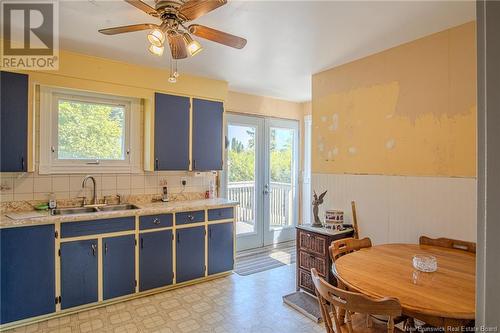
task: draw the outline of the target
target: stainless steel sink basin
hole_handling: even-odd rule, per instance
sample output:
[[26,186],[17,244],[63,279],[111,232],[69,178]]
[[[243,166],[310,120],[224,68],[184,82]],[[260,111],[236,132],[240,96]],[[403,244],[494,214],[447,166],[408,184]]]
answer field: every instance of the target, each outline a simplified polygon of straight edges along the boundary
[[138,207],[132,204],[116,204],[118,205],[113,205],[103,206],[98,208],[99,211],[104,211],[104,212],[108,211],[112,211],[131,210],[138,209]]
[[52,215],[67,215],[78,214],[89,213],[93,213],[98,211],[96,208],[92,207],[78,207],[74,208],[69,208],[55,209],[52,211]]

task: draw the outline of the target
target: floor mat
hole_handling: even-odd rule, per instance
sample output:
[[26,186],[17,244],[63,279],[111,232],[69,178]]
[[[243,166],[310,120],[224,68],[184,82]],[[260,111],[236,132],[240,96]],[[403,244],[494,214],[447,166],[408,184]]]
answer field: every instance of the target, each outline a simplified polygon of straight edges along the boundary
[[317,299],[306,293],[301,291],[298,291],[288,295],[283,296],[283,302],[296,310],[312,320],[318,323],[322,320],[319,305]]
[[239,252],[236,257],[234,272],[240,275],[245,276],[264,271],[286,265],[294,264],[296,260],[296,252],[295,241],[276,244],[278,245],[251,250]]

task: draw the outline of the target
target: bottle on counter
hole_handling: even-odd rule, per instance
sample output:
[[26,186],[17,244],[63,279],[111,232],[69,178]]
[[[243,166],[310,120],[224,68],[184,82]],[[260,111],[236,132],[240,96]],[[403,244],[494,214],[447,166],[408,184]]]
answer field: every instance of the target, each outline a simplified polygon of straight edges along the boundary
[[214,181],[210,181],[209,186],[209,198],[211,199],[215,198],[215,185]]
[[49,209],[56,209],[57,207],[57,203],[55,194],[52,191],[49,195],[49,204],[48,202]]

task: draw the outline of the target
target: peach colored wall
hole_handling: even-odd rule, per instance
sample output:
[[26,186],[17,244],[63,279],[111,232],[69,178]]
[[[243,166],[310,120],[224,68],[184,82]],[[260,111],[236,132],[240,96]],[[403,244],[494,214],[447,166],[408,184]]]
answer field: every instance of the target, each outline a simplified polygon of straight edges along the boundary
[[476,55],[475,22],[470,22],[317,74],[313,76],[312,107],[313,114],[312,163],[313,173],[330,173],[470,177],[476,177]]

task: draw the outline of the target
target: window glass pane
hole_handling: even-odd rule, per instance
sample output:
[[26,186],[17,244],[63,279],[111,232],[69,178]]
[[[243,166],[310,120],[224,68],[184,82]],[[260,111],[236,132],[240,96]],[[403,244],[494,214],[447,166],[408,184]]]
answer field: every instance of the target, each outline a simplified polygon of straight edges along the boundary
[[255,184],[255,171],[256,153],[255,140],[256,128],[247,126],[230,124],[228,127],[228,137],[230,144],[228,148],[228,198],[239,202],[237,209],[237,214],[236,233],[237,235],[255,232],[256,201]]
[[125,107],[120,105],[104,104],[60,99],[58,102],[58,159],[125,160]]
[[270,127],[270,207],[270,228],[273,229],[293,225],[293,185],[292,176],[294,168],[293,163],[293,152],[294,130],[285,128],[276,128]]

